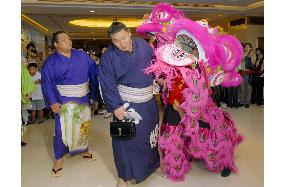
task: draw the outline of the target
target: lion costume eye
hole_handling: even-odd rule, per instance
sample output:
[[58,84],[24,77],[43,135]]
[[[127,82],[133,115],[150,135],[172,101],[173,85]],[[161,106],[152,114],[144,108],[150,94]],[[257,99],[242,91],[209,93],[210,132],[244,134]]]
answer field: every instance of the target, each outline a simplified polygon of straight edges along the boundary
[[163,12],[159,12],[158,14],[158,18],[161,19],[166,19],[168,17],[168,13],[164,11]]
[[191,53],[195,48],[198,52],[197,46],[194,41],[193,39],[188,36],[183,34],[184,35],[179,35],[176,39],[175,44],[181,48],[188,53]]

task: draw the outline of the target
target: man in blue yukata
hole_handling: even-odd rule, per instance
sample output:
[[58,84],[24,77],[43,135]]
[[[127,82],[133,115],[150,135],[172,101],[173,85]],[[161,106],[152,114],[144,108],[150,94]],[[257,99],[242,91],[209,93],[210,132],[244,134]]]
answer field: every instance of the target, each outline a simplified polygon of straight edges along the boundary
[[47,58],[42,68],[42,90],[46,104],[55,114],[55,133],[53,143],[55,157],[56,161],[52,170],[52,176],[60,176],[63,165],[63,158],[65,154],[70,153],[71,156],[78,154],[82,155],[85,160],[94,160],[93,155],[88,150],[88,146],[87,137],[91,122],[91,112],[89,100],[89,81],[98,81],[94,80],[98,75],[98,70],[94,61],[83,51],[72,49],[72,42],[66,32],[62,31],[59,31],[53,34],[53,44],[57,50]]
[[108,34],[112,42],[101,58],[101,64],[99,67],[99,81],[101,86],[103,98],[107,106],[114,114],[114,118],[121,120],[130,118],[134,120],[136,128],[136,137],[132,139],[128,140],[117,138],[112,138],[112,144],[114,159],[118,174],[117,187],[127,187],[127,181],[135,179],[136,183],[142,182],[156,170],[159,166],[159,155],[157,147],[157,141],[159,130],[159,116],[157,104],[153,92],[153,76],[144,74],[144,69],[149,66],[154,55],[153,49],[149,46],[145,40],[134,37],[132,37],[130,32],[126,25],[120,22],[113,22],[108,31]]

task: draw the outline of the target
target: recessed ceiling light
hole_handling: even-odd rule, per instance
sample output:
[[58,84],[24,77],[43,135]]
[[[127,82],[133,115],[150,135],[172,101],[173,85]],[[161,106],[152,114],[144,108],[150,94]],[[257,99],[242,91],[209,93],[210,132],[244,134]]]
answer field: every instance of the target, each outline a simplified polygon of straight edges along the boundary
[[94,13],[95,11],[96,10],[92,10],[88,12]]
[[217,16],[221,17],[223,15],[220,14]]

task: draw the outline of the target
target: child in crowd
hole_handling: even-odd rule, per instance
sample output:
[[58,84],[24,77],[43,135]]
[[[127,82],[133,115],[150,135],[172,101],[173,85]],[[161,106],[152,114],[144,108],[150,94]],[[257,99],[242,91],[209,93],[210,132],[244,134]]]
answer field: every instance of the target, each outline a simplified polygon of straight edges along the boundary
[[41,74],[38,70],[38,67],[36,63],[30,63],[28,66],[28,70],[33,80],[36,85],[37,89],[33,92],[32,91],[31,96],[32,102],[31,100],[32,108],[32,119],[30,122],[30,124],[35,124],[36,120],[36,113],[38,110],[38,124],[40,124],[44,122],[43,114],[43,110],[45,107],[44,99],[43,97],[41,85]]

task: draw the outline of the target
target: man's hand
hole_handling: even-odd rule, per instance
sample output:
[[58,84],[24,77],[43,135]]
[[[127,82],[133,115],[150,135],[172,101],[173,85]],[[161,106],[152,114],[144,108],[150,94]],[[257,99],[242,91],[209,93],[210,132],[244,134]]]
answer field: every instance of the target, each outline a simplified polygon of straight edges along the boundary
[[181,118],[183,118],[185,114],[185,113],[180,107],[180,103],[176,100],[175,100],[173,105],[173,109],[177,111],[179,114]]
[[180,109],[180,105],[178,101],[176,100],[174,100],[173,109],[177,111]]
[[32,60],[32,59],[31,55],[28,55],[27,60],[27,64],[29,64]]
[[123,120],[124,118],[125,108],[122,106],[120,107],[115,110],[114,109],[114,114],[117,119],[119,120]]
[[60,114],[61,108],[62,105],[58,103],[55,103],[51,105],[51,108],[52,112],[57,113],[55,114]]
[[251,50],[250,48],[249,51],[248,49],[245,53],[245,56],[248,56],[250,54]]

